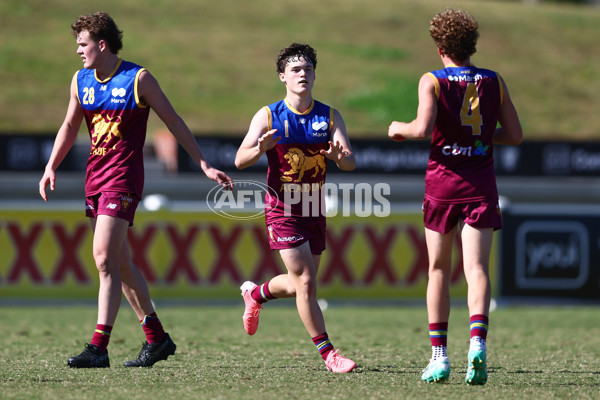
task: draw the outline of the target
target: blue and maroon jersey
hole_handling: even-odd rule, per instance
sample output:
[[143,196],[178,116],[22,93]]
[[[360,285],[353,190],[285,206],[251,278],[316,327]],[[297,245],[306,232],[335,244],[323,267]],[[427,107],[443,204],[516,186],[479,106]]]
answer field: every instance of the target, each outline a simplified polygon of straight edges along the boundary
[[[308,111],[302,113],[292,108],[286,100],[282,100],[265,107],[268,114],[268,130],[277,129],[276,137],[282,137],[274,148],[266,152],[268,161],[267,183],[270,189],[269,196],[265,200],[267,225],[274,218],[287,216],[316,218],[324,220],[325,216],[320,211],[323,200],[321,190],[326,178],[327,158],[320,154],[320,150],[328,148],[328,143],[331,138],[331,130],[333,123],[333,108],[314,100]],[[319,212],[303,213],[302,201],[295,201],[302,196],[305,200],[312,199],[311,204],[317,201]],[[285,199],[293,199],[286,204]]]
[[100,82],[94,70],[84,68],[77,72],[77,92],[91,139],[91,147],[87,164],[85,189],[87,197],[103,191],[134,193],[141,199],[144,182],[143,147],[145,141],[149,107],[141,102],[137,90],[139,77],[144,68],[130,62],[119,60],[115,69],[108,78]]
[[503,85],[501,77],[496,72],[471,66],[462,67],[452,66],[428,73],[434,82],[438,109],[430,147],[430,156],[425,179],[426,186],[425,197],[438,202],[454,203],[485,200],[496,201],[498,197],[493,161],[493,135],[497,126],[499,111],[503,98]]

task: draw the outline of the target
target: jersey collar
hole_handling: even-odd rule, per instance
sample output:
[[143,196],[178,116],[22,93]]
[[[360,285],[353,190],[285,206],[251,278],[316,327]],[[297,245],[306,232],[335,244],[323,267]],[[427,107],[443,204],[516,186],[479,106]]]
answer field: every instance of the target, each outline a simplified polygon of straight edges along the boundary
[[117,63],[115,67],[111,73],[110,73],[106,79],[102,80],[101,80],[98,78],[96,70],[94,70],[94,75],[96,79],[99,83],[104,83],[110,80],[115,74],[119,68],[123,61],[124,60],[119,58]]
[[301,115],[305,115],[309,114],[312,110],[314,106],[314,100],[315,99],[311,100],[311,103],[308,109],[304,112],[300,112],[294,108],[292,107],[287,98],[285,98],[284,101],[286,105],[290,110],[296,114]]

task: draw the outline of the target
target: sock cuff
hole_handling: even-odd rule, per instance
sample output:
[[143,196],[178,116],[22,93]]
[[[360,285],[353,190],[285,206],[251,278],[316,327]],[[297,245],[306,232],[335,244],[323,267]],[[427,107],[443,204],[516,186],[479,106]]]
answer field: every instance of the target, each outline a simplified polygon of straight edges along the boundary
[[143,319],[140,322],[141,325],[146,325],[147,322],[152,319],[159,319],[155,311],[154,313],[153,313],[149,315],[145,315]]
[[470,329],[476,329],[478,328],[487,330],[489,322],[489,318],[487,316],[480,314],[475,314],[470,317]]
[[313,336],[312,340],[317,349],[323,358],[326,359],[327,355],[334,349],[332,344],[326,332],[322,334],[314,337]]
[[489,321],[489,317],[485,315],[481,314],[475,314],[471,316],[470,317],[470,321],[483,321],[486,323],[490,322]]
[[112,326],[108,325],[101,324],[97,324],[95,331],[95,333],[97,333],[110,336],[112,331]]
[[270,291],[269,284],[270,286],[270,281],[266,281],[264,284],[258,285],[253,289],[251,293],[251,297],[260,304],[262,304],[270,300],[277,299]]
[[312,337],[313,342],[316,341],[322,340],[323,339],[328,338],[328,336],[327,332],[325,332],[321,334],[314,337]]
[[448,322],[441,322],[437,323],[430,323],[429,326],[429,332],[430,336],[446,336],[448,331]]
[[488,326],[489,320],[487,316],[481,314],[477,314],[470,317],[470,337],[481,337],[481,339],[486,340],[487,338]]
[[430,341],[432,346],[444,346],[447,344],[448,326],[448,322],[440,322],[436,323],[429,323],[429,333]]

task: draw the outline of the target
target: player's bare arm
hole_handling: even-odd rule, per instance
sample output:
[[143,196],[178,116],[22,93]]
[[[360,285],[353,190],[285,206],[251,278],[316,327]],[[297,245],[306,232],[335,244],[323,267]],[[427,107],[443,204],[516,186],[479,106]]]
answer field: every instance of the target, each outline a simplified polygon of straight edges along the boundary
[[190,130],[183,120],[177,113],[160,87],[156,79],[147,71],[143,71],[140,75],[138,88],[141,101],[151,107],[190,156],[202,169],[206,176],[217,183],[226,188],[230,188],[232,180],[228,175],[221,171],[212,167],[205,159],[200,148]]
[[493,139],[494,144],[509,145],[516,145],[520,144],[523,138],[523,133],[516,109],[511,99],[506,85],[501,78],[501,83],[504,87],[503,91],[504,95],[502,103],[500,107],[499,120],[501,126],[495,130]]
[[431,136],[437,115],[437,99],[435,93],[435,85],[431,77],[426,74],[420,78],[418,93],[419,93],[419,103],[417,113],[417,117],[412,121],[408,123],[393,121],[390,125],[388,131],[388,136],[393,140],[398,141],[402,141],[406,139],[425,139]]
[[77,75],[75,74],[72,80],[70,90],[70,99],[65,119],[57,134],[52,151],[51,155],[47,164],[42,178],[39,183],[39,191],[40,195],[44,201],[48,201],[46,189],[49,184],[51,192],[55,190],[56,175],[55,171],[63,160],[75,142],[83,117],[83,112],[80,105],[77,93]]
[[238,169],[243,169],[255,164],[265,152],[273,148],[279,141],[281,137],[276,135],[277,129],[267,131],[268,127],[268,118],[266,108],[261,108],[252,119],[248,132],[238,150],[235,160],[235,164]]
[[326,151],[322,149],[320,153],[329,159],[335,162],[339,168],[345,171],[350,171],[355,169],[356,164],[354,155],[352,151],[346,129],[345,123],[340,113],[336,110],[334,110],[334,120],[332,130],[332,139],[329,143],[329,147]]

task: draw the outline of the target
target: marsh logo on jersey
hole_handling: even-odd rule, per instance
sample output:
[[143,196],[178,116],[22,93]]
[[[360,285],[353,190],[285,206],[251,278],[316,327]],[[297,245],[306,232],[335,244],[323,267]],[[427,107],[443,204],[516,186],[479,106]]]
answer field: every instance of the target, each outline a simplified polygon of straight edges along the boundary
[[327,122],[323,121],[320,122],[316,121],[312,123],[313,132],[312,135],[314,137],[326,137],[328,133],[328,129],[329,125]]
[[521,289],[580,289],[588,279],[590,254],[589,243],[589,233],[585,225],[577,221],[527,221],[519,226],[515,236],[516,248],[516,286]]
[[[453,75],[449,75],[448,78],[449,81],[462,82],[462,81],[471,82],[475,82],[484,78],[481,74],[477,74],[473,76],[469,75],[458,75],[460,76]],[[468,71],[460,71],[467,74],[471,71],[466,70]]]
[[324,121],[320,122],[315,121],[315,122],[312,123],[312,128],[316,131],[322,130],[326,130],[328,126],[328,123]]
[[[112,92],[111,93],[113,97],[112,99],[111,97],[111,103],[117,103],[122,104],[126,103],[126,100],[122,98],[126,95],[126,90],[123,88],[113,88]],[[119,98],[116,97],[121,97]]]

